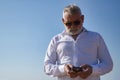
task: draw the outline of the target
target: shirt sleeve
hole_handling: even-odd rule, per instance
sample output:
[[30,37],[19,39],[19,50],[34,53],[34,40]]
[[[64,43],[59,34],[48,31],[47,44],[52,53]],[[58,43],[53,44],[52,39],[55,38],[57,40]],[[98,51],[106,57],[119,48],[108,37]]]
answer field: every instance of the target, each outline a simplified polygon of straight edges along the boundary
[[52,40],[51,41],[46,52],[46,54],[44,62],[44,71],[46,74],[51,76],[54,77],[64,76],[65,74],[64,69],[64,65],[65,64],[61,65],[56,64],[58,57],[57,52],[56,54],[56,49],[55,42],[56,41]]
[[102,75],[107,73],[111,71],[113,67],[113,62],[110,55],[106,45],[102,37],[99,35],[98,38],[98,48],[97,52],[98,50],[97,55],[99,62],[100,63],[92,65],[93,69],[92,75]]

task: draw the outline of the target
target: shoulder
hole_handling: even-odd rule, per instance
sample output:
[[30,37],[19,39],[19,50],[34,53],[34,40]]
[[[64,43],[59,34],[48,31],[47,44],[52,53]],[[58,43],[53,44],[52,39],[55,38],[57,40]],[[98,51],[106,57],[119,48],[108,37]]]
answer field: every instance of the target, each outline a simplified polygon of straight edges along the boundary
[[98,37],[96,38],[101,37],[101,34],[97,32],[91,31],[86,31],[87,35],[91,36],[92,37]]
[[53,42],[58,42],[60,39],[61,41],[61,39],[64,35],[64,33],[62,32],[58,34],[57,34],[54,36],[53,37],[51,40]]
[[86,38],[96,40],[96,41],[103,40],[103,39],[100,33],[94,31],[86,30],[84,34],[85,34]]

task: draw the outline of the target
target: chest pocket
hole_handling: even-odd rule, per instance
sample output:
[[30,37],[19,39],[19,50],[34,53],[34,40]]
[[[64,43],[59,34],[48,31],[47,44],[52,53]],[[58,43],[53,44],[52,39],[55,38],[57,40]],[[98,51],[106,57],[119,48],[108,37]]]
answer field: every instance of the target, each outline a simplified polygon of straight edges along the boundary
[[57,47],[57,51],[58,55],[65,56],[69,56],[73,54],[74,50],[74,45],[73,41],[60,41],[59,43],[58,41]]

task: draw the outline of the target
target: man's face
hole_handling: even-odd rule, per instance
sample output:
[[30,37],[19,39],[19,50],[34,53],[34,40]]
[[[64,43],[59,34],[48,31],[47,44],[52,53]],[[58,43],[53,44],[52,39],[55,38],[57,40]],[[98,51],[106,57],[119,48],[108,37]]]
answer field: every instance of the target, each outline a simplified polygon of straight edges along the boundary
[[64,24],[66,31],[68,34],[73,35],[79,34],[79,32],[80,32],[83,25],[84,17],[84,15],[77,14],[71,15],[66,12],[67,13],[64,13],[62,20]]

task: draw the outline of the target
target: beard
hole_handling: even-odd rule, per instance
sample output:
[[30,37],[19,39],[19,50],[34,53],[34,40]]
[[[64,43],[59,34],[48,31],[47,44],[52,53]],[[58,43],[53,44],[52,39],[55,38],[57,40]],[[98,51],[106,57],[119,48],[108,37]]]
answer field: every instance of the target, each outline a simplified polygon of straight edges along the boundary
[[81,28],[77,28],[73,29],[75,28],[71,29],[73,28],[70,29],[66,28],[66,31],[68,35],[75,35],[79,34],[82,30],[82,26]]

